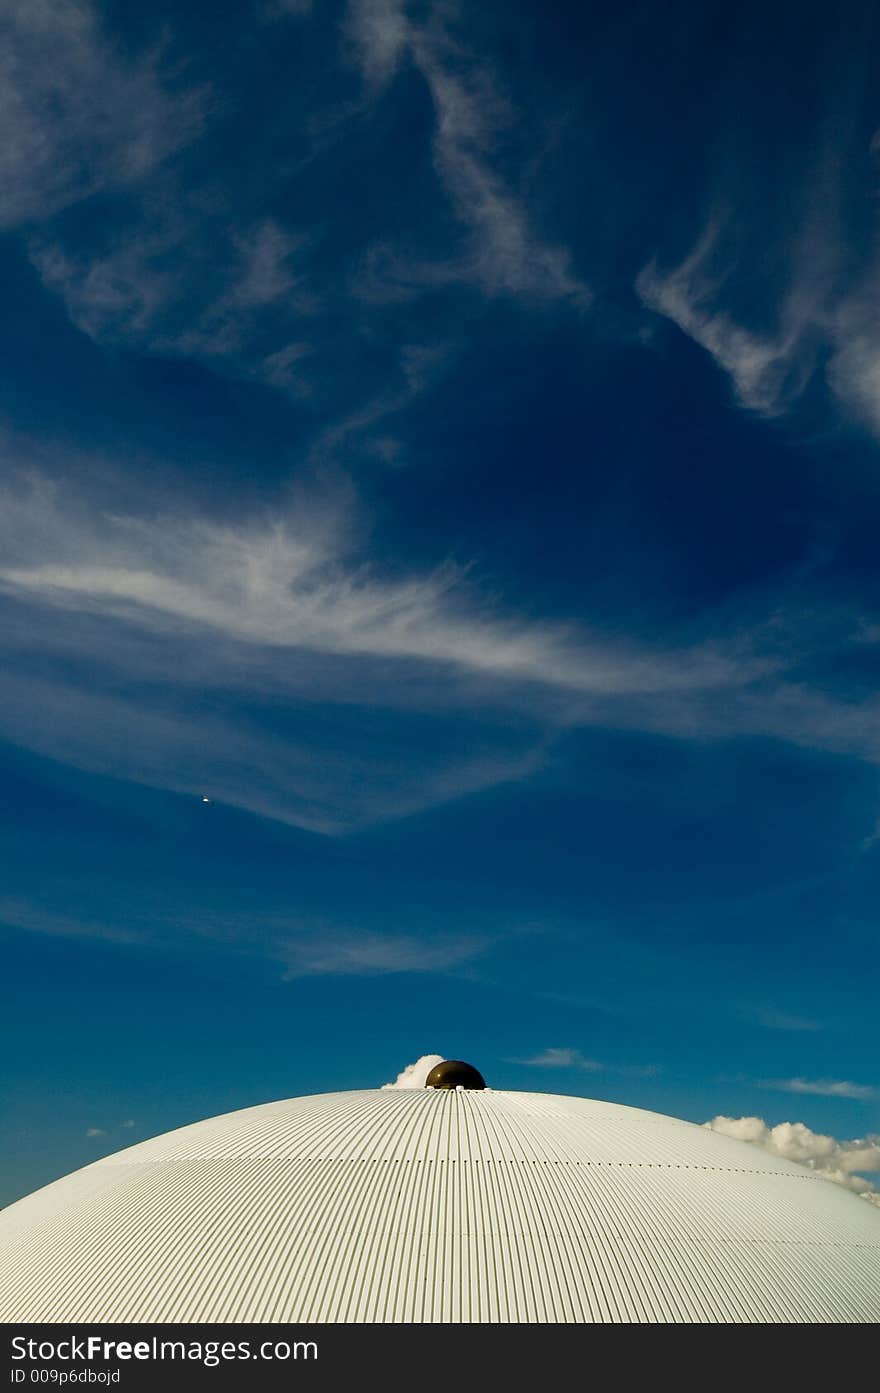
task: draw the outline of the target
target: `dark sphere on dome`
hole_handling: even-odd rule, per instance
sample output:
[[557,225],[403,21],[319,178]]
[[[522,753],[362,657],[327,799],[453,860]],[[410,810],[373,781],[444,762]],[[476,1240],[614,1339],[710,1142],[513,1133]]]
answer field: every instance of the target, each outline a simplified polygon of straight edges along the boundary
[[467,1089],[486,1089],[485,1081],[477,1069],[468,1063],[458,1060],[446,1060],[434,1066],[427,1076],[425,1086],[430,1088],[453,1089],[460,1087]]

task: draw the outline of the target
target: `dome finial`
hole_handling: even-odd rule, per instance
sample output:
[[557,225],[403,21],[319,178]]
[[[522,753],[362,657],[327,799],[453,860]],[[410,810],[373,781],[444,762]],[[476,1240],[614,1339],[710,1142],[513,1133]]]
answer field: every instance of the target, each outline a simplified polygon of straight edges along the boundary
[[427,1077],[424,1087],[439,1089],[454,1089],[460,1087],[473,1090],[486,1088],[485,1080],[476,1068],[470,1064],[460,1060],[445,1060],[432,1068]]

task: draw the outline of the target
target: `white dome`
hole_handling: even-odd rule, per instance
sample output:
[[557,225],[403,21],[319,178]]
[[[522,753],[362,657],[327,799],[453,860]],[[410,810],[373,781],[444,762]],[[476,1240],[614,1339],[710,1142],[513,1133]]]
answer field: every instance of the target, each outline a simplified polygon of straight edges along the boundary
[[254,1107],[181,1128],[102,1159],[10,1206],[0,1216],[0,1320],[71,1322],[245,1321],[290,1322],[876,1321],[880,1316],[880,1210],[812,1172],[699,1126],[646,1111],[573,1097],[493,1091],[388,1089],[309,1096]]

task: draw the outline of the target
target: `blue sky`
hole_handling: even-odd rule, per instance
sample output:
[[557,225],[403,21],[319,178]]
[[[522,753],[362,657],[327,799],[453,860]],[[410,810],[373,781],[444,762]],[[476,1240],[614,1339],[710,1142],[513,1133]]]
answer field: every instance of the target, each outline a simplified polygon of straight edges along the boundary
[[11,0],[2,19],[0,485],[0,727],[4,1076],[2,1202],[133,1140],[219,1111],[302,1092],[379,1085],[426,1052],[471,1058],[495,1086],[591,1094],[690,1118],[753,1115],[854,1140],[880,1131],[875,913],[880,885],[880,575],[876,563],[880,378],[877,7],[631,5],[304,0],[170,5]]

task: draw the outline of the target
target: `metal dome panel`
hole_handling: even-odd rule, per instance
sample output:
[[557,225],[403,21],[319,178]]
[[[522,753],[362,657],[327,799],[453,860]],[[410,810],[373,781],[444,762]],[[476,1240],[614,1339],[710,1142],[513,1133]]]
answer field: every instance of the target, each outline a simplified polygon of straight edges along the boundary
[[21,1200],[0,1214],[0,1321],[367,1321],[371,1322],[868,1321],[880,1319],[880,1211],[810,1171],[695,1125],[646,1111],[578,1098],[494,1091],[391,1089],[311,1096],[263,1105],[184,1127],[109,1156]]

